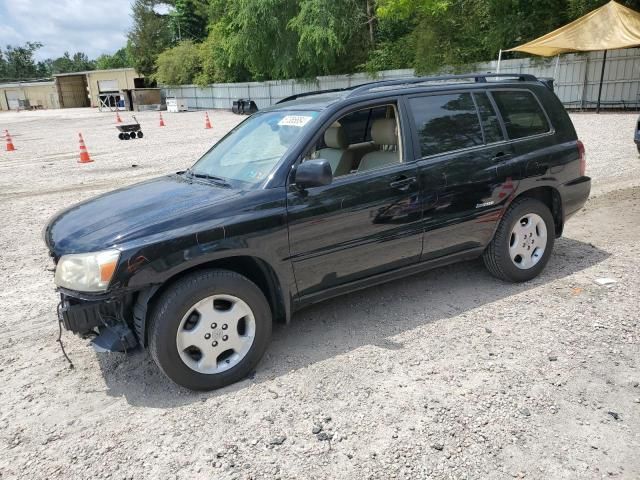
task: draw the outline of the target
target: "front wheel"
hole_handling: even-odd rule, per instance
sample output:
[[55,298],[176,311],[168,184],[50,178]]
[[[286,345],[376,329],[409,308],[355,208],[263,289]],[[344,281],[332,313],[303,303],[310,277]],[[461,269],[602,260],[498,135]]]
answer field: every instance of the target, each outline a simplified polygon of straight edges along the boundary
[[555,226],[552,214],[545,204],[536,199],[524,197],[513,202],[500,222],[493,239],[483,254],[484,263],[491,274],[500,279],[512,282],[520,282],[527,281],[535,277],[544,269],[553,248],[555,237]]
[[191,274],[180,280],[163,294],[156,306],[150,319],[149,332],[149,349],[154,360],[163,372],[176,383],[193,390],[209,390],[226,386],[246,377],[255,367],[263,355],[270,340],[272,323],[271,309],[261,290],[246,277],[227,270],[205,270]]

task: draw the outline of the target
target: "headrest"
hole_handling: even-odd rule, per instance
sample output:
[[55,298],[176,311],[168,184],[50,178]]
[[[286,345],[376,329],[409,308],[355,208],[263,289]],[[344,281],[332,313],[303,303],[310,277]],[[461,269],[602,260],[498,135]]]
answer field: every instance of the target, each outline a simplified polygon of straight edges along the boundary
[[339,149],[346,149],[348,146],[348,142],[344,131],[341,126],[332,125],[325,131],[324,136],[324,142],[328,148]]
[[371,137],[374,143],[378,145],[397,145],[398,143],[396,123],[396,119],[378,119],[373,122],[371,129]]

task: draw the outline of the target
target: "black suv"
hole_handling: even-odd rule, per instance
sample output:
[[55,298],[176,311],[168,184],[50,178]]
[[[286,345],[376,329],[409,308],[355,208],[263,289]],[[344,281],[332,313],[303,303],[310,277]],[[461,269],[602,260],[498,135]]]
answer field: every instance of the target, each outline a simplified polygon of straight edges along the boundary
[[541,273],[567,218],[581,208],[588,198],[591,180],[585,176],[585,153],[568,116],[552,89],[552,82],[527,75],[485,75],[477,74],[375,82],[351,88],[293,96],[248,118],[232,130],[188,170],[110,192],[67,209],[49,222],[44,237],[56,264],[55,282],[61,295],[59,319],[67,329],[85,336],[95,334],[94,345],[109,350],[125,350],[142,344],[169,378],[190,389],[214,389],[242,379],[256,367],[268,344],[274,320],[288,322],[293,312],[305,305],[430,268],[482,256],[490,273],[512,283],[526,281]]

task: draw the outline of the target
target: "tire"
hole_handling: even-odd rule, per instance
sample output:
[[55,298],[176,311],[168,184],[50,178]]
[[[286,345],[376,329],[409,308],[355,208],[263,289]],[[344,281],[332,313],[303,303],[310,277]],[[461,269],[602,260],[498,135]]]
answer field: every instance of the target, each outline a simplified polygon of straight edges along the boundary
[[137,137],[139,138],[143,138],[143,133],[142,131],[138,131],[137,133]]
[[118,137],[120,140],[124,140],[124,133],[120,133],[119,132]]
[[[484,252],[483,259],[487,268],[492,275],[502,280],[512,282],[523,282],[535,278],[544,268],[550,257],[555,239],[555,225],[553,217],[548,207],[537,199],[525,197],[514,200],[501,220],[492,240]],[[541,234],[546,229],[544,240]],[[529,233],[521,233],[530,229]]]
[[124,133],[123,136],[124,140],[129,140],[130,138],[130,137],[129,133]]
[[131,139],[135,139],[136,137],[136,132],[132,132],[129,134]]
[[[190,274],[178,281],[162,294],[149,319],[148,343],[151,356],[166,376],[179,385],[194,390],[210,390],[226,386],[244,378],[254,369],[263,355],[269,343],[272,329],[272,312],[262,291],[246,277],[227,270],[204,270]],[[226,320],[233,317],[234,313],[247,314],[238,320],[235,333],[232,321]],[[236,343],[245,349],[241,356],[240,349],[223,351],[230,343]],[[240,332],[243,323],[244,332]]]

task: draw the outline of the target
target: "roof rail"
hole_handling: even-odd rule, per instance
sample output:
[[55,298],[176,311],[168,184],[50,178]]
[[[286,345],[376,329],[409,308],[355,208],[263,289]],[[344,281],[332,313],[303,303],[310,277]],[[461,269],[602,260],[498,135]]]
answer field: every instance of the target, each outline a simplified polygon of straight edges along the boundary
[[374,89],[383,87],[399,85],[410,85],[436,81],[442,81],[464,79],[472,79],[477,83],[482,83],[487,82],[487,78],[514,79],[521,81],[539,81],[539,79],[533,75],[529,74],[490,74],[475,73],[471,74],[465,74],[438,76],[410,77],[398,79],[384,80],[370,82],[355,86],[313,91],[291,95],[275,103],[278,104],[294,100],[298,98],[319,94],[344,91],[349,91],[347,98],[364,94]]
[[367,83],[350,89],[349,97],[361,95],[366,93],[374,89],[383,87],[399,85],[409,85],[437,81],[441,81],[463,79],[474,79],[475,82],[480,83],[487,82],[487,78],[505,78],[516,79],[519,81],[538,81],[536,76],[529,74],[486,74],[477,73],[473,74],[450,75],[442,76],[430,76],[389,80],[385,80]]
[[345,88],[336,88],[332,89],[320,90],[295,94],[284,98],[275,103],[278,104],[294,100],[298,98],[319,94],[335,92],[348,90],[354,87],[349,87]]

